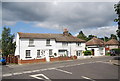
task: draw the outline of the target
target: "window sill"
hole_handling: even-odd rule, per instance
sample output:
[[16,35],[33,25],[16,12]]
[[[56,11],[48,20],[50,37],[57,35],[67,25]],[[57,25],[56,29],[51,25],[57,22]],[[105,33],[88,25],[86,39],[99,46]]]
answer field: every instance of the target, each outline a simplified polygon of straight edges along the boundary
[[53,46],[51,45],[45,45],[48,46]]
[[27,58],[33,58],[31,57],[24,57]]
[[28,45],[28,47],[35,47],[35,45]]

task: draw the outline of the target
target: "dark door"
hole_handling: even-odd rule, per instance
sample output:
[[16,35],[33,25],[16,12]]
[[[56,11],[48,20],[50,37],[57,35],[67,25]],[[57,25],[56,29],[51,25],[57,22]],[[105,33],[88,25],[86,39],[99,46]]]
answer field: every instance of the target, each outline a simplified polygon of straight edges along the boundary
[[94,49],[92,49],[92,54],[94,57]]

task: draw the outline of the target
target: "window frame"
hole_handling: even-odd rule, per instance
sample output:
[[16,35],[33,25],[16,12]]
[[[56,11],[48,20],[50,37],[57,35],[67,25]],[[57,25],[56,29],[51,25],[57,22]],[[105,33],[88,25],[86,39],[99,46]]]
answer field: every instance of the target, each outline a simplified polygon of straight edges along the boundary
[[26,58],[31,58],[31,50],[27,50],[25,51],[26,53]]
[[29,43],[28,47],[35,47],[34,43],[34,39],[29,39]]
[[76,43],[77,46],[81,46],[81,43],[79,42]]
[[62,42],[62,46],[68,46],[68,42]]
[[46,46],[51,46],[50,43],[50,39],[46,39]]

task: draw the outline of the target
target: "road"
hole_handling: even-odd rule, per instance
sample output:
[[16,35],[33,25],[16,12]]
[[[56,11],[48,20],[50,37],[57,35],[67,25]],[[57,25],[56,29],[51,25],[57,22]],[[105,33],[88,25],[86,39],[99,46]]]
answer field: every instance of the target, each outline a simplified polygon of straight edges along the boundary
[[71,80],[94,81],[104,81],[102,80],[109,81],[118,81],[118,66],[114,65],[109,62],[113,57],[105,56],[103,57],[96,57],[84,59],[73,60],[65,61],[54,62],[44,63],[31,64],[19,65],[12,65],[2,66],[3,72],[3,81],[6,81],[11,79],[14,80],[27,80],[31,81],[36,80],[44,80],[48,81],[61,80]]

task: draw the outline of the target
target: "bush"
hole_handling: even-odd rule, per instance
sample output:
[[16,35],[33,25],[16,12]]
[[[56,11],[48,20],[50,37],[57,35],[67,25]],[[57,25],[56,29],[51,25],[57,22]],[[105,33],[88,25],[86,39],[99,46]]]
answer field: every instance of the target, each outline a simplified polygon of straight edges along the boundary
[[110,53],[106,53],[106,56],[110,56]]
[[85,56],[92,55],[92,52],[88,50],[87,50],[83,52]]

